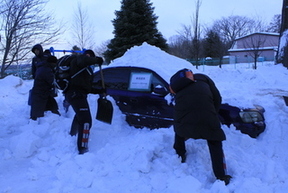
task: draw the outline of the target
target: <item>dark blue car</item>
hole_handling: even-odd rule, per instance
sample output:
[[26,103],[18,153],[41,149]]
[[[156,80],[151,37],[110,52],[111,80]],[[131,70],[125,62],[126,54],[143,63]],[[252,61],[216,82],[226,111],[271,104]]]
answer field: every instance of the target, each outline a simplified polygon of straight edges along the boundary
[[[141,128],[145,127],[153,129],[158,128],[169,128],[173,123],[173,108],[174,110],[173,102],[174,96],[169,91],[169,84],[158,74],[152,70],[147,68],[131,66],[121,66],[117,67],[109,67],[102,70],[107,94],[112,96],[122,113],[126,115],[126,120],[129,125],[137,128]],[[243,133],[246,133],[252,137],[256,137],[265,130],[264,115],[263,117],[264,109],[261,107],[240,110],[238,107],[231,106],[227,104],[222,104],[219,114],[219,117],[222,123],[229,126],[232,124]],[[96,71],[94,75],[93,84],[95,88],[101,88],[102,85],[100,71]]]

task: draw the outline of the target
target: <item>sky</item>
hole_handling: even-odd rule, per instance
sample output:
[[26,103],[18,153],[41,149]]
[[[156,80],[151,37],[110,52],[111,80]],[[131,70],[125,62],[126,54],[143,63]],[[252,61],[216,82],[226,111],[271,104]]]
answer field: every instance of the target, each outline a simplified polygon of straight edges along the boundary
[[[199,12],[199,20],[201,23],[209,25],[215,20],[232,15],[239,15],[254,18],[260,18],[269,23],[275,14],[281,14],[282,4],[282,0],[217,0],[219,1],[211,0],[202,0]],[[172,36],[177,34],[183,29],[183,25],[191,25],[191,20],[195,14],[195,10],[196,0],[149,0],[155,8],[154,12],[157,17],[158,15],[158,29],[167,40]],[[115,11],[120,9],[120,0],[105,0],[107,1],[99,0],[81,0],[81,3],[84,9],[89,13],[89,17],[95,25],[95,37],[96,45],[100,45],[101,43],[113,38],[113,26],[111,21],[115,18]],[[46,7],[48,11],[52,11],[57,21],[63,21],[68,29],[74,11],[77,7],[77,0],[51,0]],[[63,38],[60,40],[64,43],[67,42],[67,39]]]
[[266,130],[255,139],[243,134],[233,126],[221,125],[227,139],[222,142],[227,166],[227,173],[233,177],[229,185],[225,187],[224,182],[215,179],[212,171],[208,147],[206,141],[190,139],[186,141],[187,153],[187,163],[181,163],[173,148],[173,142],[174,134],[173,127],[151,130],[146,128],[137,129],[128,125],[112,97],[107,97],[113,104],[114,111],[111,125],[100,122],[95,119],[98,95],[90,94],[88,98],[93,119],[93,123],[89,140],[89,152],[79,156],[76,145],[77,137],[71,137],[68,133],[75,113],[70,109],[66,114],[62,106],[63,96],[60,92],[56,98],[61,112],[61,116],[46,112],[44,117],[40,119],[39,123],[29,120],[28,93],[32,86],[32,80],[22,80],[18,77],[10,76],[0,80],[0,120],[1,124],[0,135],[0,193],[18,193],[22,192],[37,193],[41,192],[46,193],[150,193],[244,193],[286,193],[288,188],[288,158],[287,154],[288,138],[288,108],[285,104],[282,96],[288,96],[287,82],[288,76],[287,69],[280,64],[276,65],[272,62],[259,62],[257,70],[252,69],[252,64],[238,64],[222,65],[222,68],[216,67],[200,66],[198,70],[185,60],[170,55],[156,47],[145,44],[131,48],[121,57],[113,61],[112,66],[128,65],[135,64],[153,69],[167,81],[176,71],[184,67],[189,68],[195,73],[204,73],[213,79],[222,96],[222,102],[241,108],[252,108],[256,105],[260,105],[265,108],[265,115]]

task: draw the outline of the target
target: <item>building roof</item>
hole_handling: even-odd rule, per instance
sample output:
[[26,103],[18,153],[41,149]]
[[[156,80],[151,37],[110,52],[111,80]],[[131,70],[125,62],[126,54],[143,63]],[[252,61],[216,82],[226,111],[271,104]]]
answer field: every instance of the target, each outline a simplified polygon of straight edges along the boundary
[[280,34],[278,33],[264,32],[257,32],[253,33],[243,36],[240,37],[235,39],[235,41],[239,40],[240,39],[248,37],[254,35],[258,34],[261,35],[265,35],[276,36],[280,36]]

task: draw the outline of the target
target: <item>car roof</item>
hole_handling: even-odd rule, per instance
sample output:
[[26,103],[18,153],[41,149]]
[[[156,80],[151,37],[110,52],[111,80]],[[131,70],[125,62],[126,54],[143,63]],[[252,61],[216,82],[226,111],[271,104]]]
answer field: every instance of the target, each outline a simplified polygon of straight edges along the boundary
[[151,72],[162,79],[168,84],[168,83],[169,79],[168,81],[166,76],[165,78],[165,74],[156,72],[153,70],[149,68],[137,66],[110,66],[112,67],[108,66],[107,67],[103,67],[103,70],[108,69],[106,70],[111,69],[128,69],[140,71]]
[[155,73],[157,73],[151,69],[143,67],[133,66],[118,66],[108,67],[110,66],[103,68],[104,69],[117,69],[115,68],[120,69],[134,69],[147,71],[151,71]]

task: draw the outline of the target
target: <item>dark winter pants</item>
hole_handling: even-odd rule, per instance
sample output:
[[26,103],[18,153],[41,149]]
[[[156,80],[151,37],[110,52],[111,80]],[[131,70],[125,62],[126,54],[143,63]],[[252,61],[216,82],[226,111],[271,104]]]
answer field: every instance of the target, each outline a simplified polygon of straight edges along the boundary
[[48,96],[43,95],[34,93],[33,92],[32,90],[31,97],[31,105],[30,118],[34,120],[38,119],[36,118],[42,117],[44,116],[44,112],[46,107],[46,104],[48,100]]
[[50,96],[49,96],[46,104],[46,108],[45,111],[51,111],[52,113],[60,115],[59,111],[58,110],[58,105],[54,97]]
[[[215,178],[220,178],[224,176],[226,171],[226,166],[224,158],[224,155],[222,147],[222,141],[213,141],[207,140],[207,143],[208,145],[211,158],[212,166],[214,174],[217,177]],[[185,138],[181,137],[176,134],[175,135],[174,148],[179,156],[183,155],[186,153],[185,142]]]
[[50,96],[48,92],[46,94],[42,93],[36,93],[32,91],[31,90],[30,97],[30,103],[31,107],[30,116],[31,119],[35,120],[40,117],[43,117],[45,111],[50,111],[53,113],[60,115],[59,111],[58,110],[58,105],[54,97]]
[[75,115],[71,126],[71,130],[70,133],[72,136],[77,134],[78,132],[77,144],[78,150],[81,151],[81,149],[88,148],[88,142],[90,130],[92,123],[92,119],[89,106],[87,99],[87,94],[85,94],[77,92],[68,92],[65,96],[65,100],[67,100],[70,104],[75,112]]

